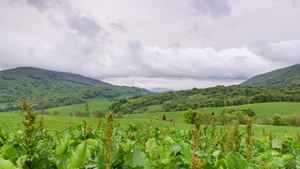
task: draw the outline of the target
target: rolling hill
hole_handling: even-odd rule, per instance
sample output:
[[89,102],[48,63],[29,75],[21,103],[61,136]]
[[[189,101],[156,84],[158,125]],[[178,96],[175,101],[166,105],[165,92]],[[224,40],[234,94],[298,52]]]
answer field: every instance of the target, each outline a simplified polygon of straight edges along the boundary
[[28,67],[21,67],[13,69],[0,71],[0,107],[3,111],[13,109],[17,109],[21,99],[30,102],[31,104],[35,104],[35,109],[41,109],[81,103],[85,103],[87,98],[101,98],[112,99],[118,97],[127,97],[140,94],[151,93],[149,90],[133,87],[117,86],[94,79],[75,74],[61,72],[51,71],[43,69]]
[[244,86],[248,85],[250,86],[259,85],[263,85],[270,84],[268,85],[281,84],[300,84],[300,64],[298,64],[292,66],[276,70],[263,74],[255,76],[244,82],[239,85]]

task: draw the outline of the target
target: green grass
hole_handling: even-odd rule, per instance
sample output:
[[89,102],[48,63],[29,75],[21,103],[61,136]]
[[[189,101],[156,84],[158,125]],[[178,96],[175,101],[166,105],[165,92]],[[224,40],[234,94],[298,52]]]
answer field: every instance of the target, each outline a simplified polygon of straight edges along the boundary
[[96,97],[94,98],[87,99],[88,104],[89,103],[94,102],[100,102],[109,101],[107,100],[109,99],[105,98]]
[[[182,123],[183,115],[183,111],[177,112],[156,112],[162,109],[162,105],[157,105],[153,106],[149,106],[148,109],[157,113],[132,114],[128,115],[124,115],[124,119],[116,119],[116,122],[120,123],[120,129],[126,128],[129,123],[137,124],[142,122],[145,126],[151,118],[155,118],[152,123],[153,128],[165,128],[170,126],[170,122],[161,120],[164,114],[168,120],[173,119],[176,123],[176,128],[182,130],[189,130],[193,129],[193,125],[187,124]],[[74,105],[55,108],[46,110],[52,112],[57,109],[61,115],[67,115],[65,116],[54,116],[50,115],[44,116],[45,129],[56,130],[61,130],[65,128],[69,125],[73,126],[78,124],[85,120],[95,126],[97,125],[98,119],[96,118],[70,117],[68,115],[76,110],[85,110],[85,104],[77,104],[79,105]],[[250,104],[246,105],[234,106],[236,109],[243,108],[250,108],[254,110],[259,118],[270,117],[277,113],[281,114],[282,116],[296,113],[300,114],[300,103],[286,102],[281,102],[277,103],[272,103]],[[295,127],[283,126],[268,126],[256,125],[252,127],[256,137],[261,137],[263,132],[262,133],[263,128],[266,131],[270,130],[273,134],[279,138],[282,138],[286,136],[290,136],[295,137],[298,129],[300,128]],[[24,117],[18,114],[14,113],[0,113],[0,127],[5,128],[10,131],[15,131],[21,128]],[[105,101],[107,102],[90,102],[89,105],[90,113],[99,108],[107,109],[113,102]],[[209,107],[211,108],[204,108],[195,110],[198,112],[213,112],[218,113],[222,111],[224,107],[219,107],[215,108]],[[245,131],[245,126],[240,126],[240,132]],[[101,119],[102,122],[106,121],[106,119]],[[220,126],[217,126],[218,130],[219,130]],[[207,130],[210,131],[211,127]],[[40,117],[38,115],[38,120]]]
[[163,112],[151,113],[135,114],[124,115],[124,118],[127,119],[145,119],[149,120],[149,119],[157,117],[157,118],[161,120],[163,116],[164,115],[165,115],[167,120],[170,120],[171,119],[177,122],[181,122],[183,118],[183,113],[182,111],[180,112]]
[[161,105],[156,105],[148,106],[148,111],[157,112],[161,111],[159,110],[164,110],[162,103]]
[[[89,118],[77,117],[61,116],[45,115],[44,118],[45,129],[54,130],[61,130],[66,128],[70,125],[75,126],[83,123],[83,119],[87,122],[92,124],[93,127],[97,126],[98,120],[97,118]],[[284,126],[273,126],[253,125],[253,132],[255,133],[255,137],[259,138],[263,136],[263,128],[266,132],[271,130],[273,134],[278,138],[283,138],[287,136],[291,137],[295,137],[297,132],[300,129],[296,127]],[[22,121],[24,121],[24,117],[19,114],[13,113],[0,113],[0,128],[5,128],[7,131],[12,132],[22,129]],[[156,113],[150,114],[144,114],[130,115],[126,115],[124,119],[115,119],[116,123],[120,123],[120,127],[117,129],[122,129],[127,128],[129,123],[132,123],[136,125],[142,122],[145,127],[151,117],[158,117],[159,115],[152,116]],[[157,127],[161,129],[166,128],[170,126],[170,122],[166,121],[158,120],[154,119],[152,123],[152,129]],[[175,128],[181,130],[192,130],[194,125],[177,122],[175,124]],[[177,118],[171,115],[177,116],[180,113],[170,112],[169,117],[175,119]],[[239,128],[241,133],[245,131],[245,125],[241,125]],[[210,125],[207,132],[210,133],[212,127]],[[106,118],[100,119],[102,123],[106,121]],[[221,126],[217,126],[217,132],[219,132]],[[41,116],[39,115],[36,122],[38,122]],[[140,116],[141,115],[146,115],[146,117]],[[231,130],[234,126],[230,126]]]
[[190,96],[187,96],[192,99],[196,98],[203,99],[207,99],[207,96],[203,95],[200,93],[199,94],[195,94]]
[[[49,109],[46,109],[46,111],[49,111],[52,115],[52,113],[54,110],[58,110],[61,116],[62,115],[69,116],[71,112],[72,113],[74,114],[75,111],[78,110],[84,111],[85,109],[85,105],[87,104],[77,104],[75,105],[66,106],[53,108]],[[107,110],[109,107],[113,102],[109,101],[104,101],[106,102],[92,102],[88,103],[91,116],[93,112],[94,111],[97,109],[103,109]]]

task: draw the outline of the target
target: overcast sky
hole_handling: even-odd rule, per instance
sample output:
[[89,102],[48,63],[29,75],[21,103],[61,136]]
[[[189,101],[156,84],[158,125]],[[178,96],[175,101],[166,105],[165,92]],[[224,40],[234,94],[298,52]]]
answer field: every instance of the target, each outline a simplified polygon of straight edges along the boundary
[[182,89],[210,87],[218,85],[227,85],[238,84],[253,76],[276,69],[300,63],[300,0],[117,0],[113,1],[99,0],[0,0],[0,70],[9,69],[24,66],[37,67],[52,70],[75,73],[94,78],[117,85],[135,86],[149,89],[157,87],[163,87],[177,90]]

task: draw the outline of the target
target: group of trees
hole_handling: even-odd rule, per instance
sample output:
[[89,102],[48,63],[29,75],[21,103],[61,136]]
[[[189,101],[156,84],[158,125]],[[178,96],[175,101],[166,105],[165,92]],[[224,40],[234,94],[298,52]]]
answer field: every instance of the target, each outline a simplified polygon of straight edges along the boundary
[[[216,123],[216,124],[220,125],[229,123],[233,125],[236,120],[239,120],[239,123],[242,124],[246,124],[250,117],[251,118],[255,120],[258,118],[256,118],[256,114],[253,110],[249,109],[236,109],[232,107],[227,107],[223,109],[221,113],[217,114],[213,113],[203,112],[201,114],[201,124],[207,124],[207,125],[211,124],[212,120],[213,117]],[[184,122],[186,123],[193,124],[193,118],[199,113],[189,108],[187,111],[183,112],[184,118]]]
[[241,86],[235,85],[227,87],[223,86],[218,86],[210,88],[200,89],[194,88],[190,90],[183,90],[174,92],[172,91],[165,93],[158,94],[152,95],[135,95],[132,100],[128,100],[125,102],[118,101],[114,102],[110,109],[115,113],[120,111],[125,114],[138,113],[142,113],[147,111],[146,107],[152,105],[157,105],[162,104],[165,112],[176,111],[186,111],[189,109],[195,110],[196,109],[206,107],[219,107],[240,105],[247,104],[267,102],[300,102],[300,85],[291,84],[289,85],[280,85],[250,86]]
[[271,117],[273,118],[267,117],[263,118],[262,120],[262,124],[265,125],[284,126],[295,126],[300,127],[300,116],[299,114],[295,114],[284,116],[279,115],[281,114],[276,114]]

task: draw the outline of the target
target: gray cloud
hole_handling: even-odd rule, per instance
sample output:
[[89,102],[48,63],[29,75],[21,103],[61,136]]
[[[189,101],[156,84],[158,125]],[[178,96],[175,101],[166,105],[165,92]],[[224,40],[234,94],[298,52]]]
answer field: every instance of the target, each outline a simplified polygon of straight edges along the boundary
[[104,33],[104,30],[97,21],[94,20],[94,18],[86,16],[83,16],[77,13],[71,13],[66,16],[66,22],[71,29],[76,31],[79,35],[82,35],[92,39],[98,35],[99,33],[103,31]]
[[300,63],[300,50],[299,52],[300,46],[300,40],[295,40],[278,42],[274,42],[272,43],[267,41],[269,40],[266,39],[260,39],[249,42],[247,46],[248,46],[249,50],[258,55],[262,56],[264,59],[275,62],[283,62],[291,64],[296,64]]
[[97,36],[98,38],[101,32],[103,36],[107,36],[108,35],[105,31],[101,26],[99,22],[93,17],[89,15],[86,15],[81,12],[77,10],[72,9],[72,6],[69,0],[62,0],[58,1],[48,0],[26,0],[26,4],[34,7],[38,9],[41,13],[46,13],[51,22],[51,26],[52,25],[56,28],[61,28],[63,22],[62,22],[51,13],[54,11],[59,12],[63,15],[66,25],[72,30],[76,32],[76,34],[83,36],[91,40],[97,39]]
[[222,17],[223,16],[227,16],[230,14],[231,8],[228,4],[227,0],[192,0],[192,4],[193,6],[198,12],[209,15],[214,18]]
[[124,22],[122,21],[118,22],[110,22],[109,25],[116,29],[120,31],[125,31],[125,29],[123,25]]

